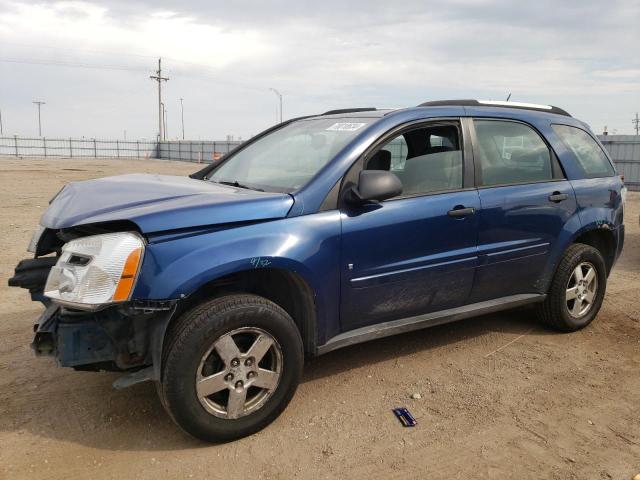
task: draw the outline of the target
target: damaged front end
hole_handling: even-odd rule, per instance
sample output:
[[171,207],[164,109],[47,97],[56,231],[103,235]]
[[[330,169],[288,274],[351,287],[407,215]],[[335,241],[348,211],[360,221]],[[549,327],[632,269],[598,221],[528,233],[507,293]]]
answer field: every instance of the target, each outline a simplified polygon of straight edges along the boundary
[[113,307],[93,312],[82,312],[51,303],[41,315],[34,327],[35,336],[31,346],[37,356],[53,356],[59,366],[85,371],[104,371],[125,372],[133,374],[116,381],[114,386],[121,387],[147,380],[159,379],[162,347],[164,333],[175,309],[175,302],[155,302],[155,305],[147,304],[132,305],[127,307]]
[[57,261],[57,257],[42,257],[40,258],[26,259],[19,262],[15,268],[15,272],[13,277],[9,279],[8,285],[12,287],[20,287],[29,290],[32,300],[42,302],[47,308],[51,303],[50,299],[44,296],[43,291],[50,271]]
[[[37,356],[53,356],[59,366],[88,371],[115,371],[129,374],[114,383],[117,389],[142,381],[160,378],[162,344],[166,328],[176,308],[176,300],[158,301],[131,300],[131,295],[145,246],[144,239],[134,232],[94,231],[75,230],[55,231],[48,230],[39,233],[43,236],[35,247],[35,254],[56,254],[23,260],[16,266],[14,275],[9,281],[9,286],[20,287],[29,290],[32,300],[42,302],[46,307],[34,326],[35,337],[31,345]],[[44,239],[49,246],[43,248]]]

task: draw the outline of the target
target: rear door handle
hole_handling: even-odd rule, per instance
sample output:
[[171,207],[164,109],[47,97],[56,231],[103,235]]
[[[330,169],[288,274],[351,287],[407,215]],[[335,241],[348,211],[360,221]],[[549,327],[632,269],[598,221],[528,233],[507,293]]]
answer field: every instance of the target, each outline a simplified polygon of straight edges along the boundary
[[549,201],[556,203],[558,203],[567,199],[568,199],[568,194],[561,193],[556,191],[548,197]]
[[471,207],[457,206],[455,208],[447,212],[450,217],[463,217],[471,215],[475,213],[475,209]]

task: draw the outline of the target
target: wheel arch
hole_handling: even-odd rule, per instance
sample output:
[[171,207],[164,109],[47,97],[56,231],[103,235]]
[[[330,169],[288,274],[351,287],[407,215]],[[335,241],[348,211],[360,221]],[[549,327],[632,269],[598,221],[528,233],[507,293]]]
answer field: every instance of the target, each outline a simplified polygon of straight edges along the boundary
[[565,225],[563,230],[553,248],[550,252],[549,260],[541,277],[536,285],[536,290],[540,293],[547,293],[559,264],[564,254],[571,245],[578,243],[583,243],[591,246],[597,249],[604,257],[608,276],[615,262],[616,248],[616,240],[613,225],[606,222],[595,222],[584,225],[581,224],[580,219],[578,215],[573,215]]
[[580,243],[588,245],[594,248],[600,252],[604,259],[607,270],[607,275],[609,274],[615,261],[616,247],[616,241],[613,231],[609,228],[599,228],[594,226],[578,233],[574,238],[571,244]]
[[274,268],[256,268],[232,271],[212,279],[200,285],[186,297],[179,301],[172,322],[182,314],[209,299],[233,293],[249,293],[261,296],[275,303],[285,310],[293,319],[300,332],[306,356],[311,356],[315,355],[318,337],[316,296],[314,290],[302,275],[289,269],[276,267]]

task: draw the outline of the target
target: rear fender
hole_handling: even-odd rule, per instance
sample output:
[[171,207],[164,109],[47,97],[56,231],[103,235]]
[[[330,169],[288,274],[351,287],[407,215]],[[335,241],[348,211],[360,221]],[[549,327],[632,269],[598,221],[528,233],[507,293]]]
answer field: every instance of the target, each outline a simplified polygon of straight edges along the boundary
[[573,243],[583,229],[577,210],[567,221],[564,226],[549,252],[548,260],[542,274],[535,285],[536,289],[539,293],[547,293],[557,267],[568,246]]
[[594,220],[585,225],[580,224],[582,216],[575,214],[565,225],[565,227],[554,246],[550,252],[549,260],[543,274],[540,279],[536,289],[541,293],[546,293],[554,276],[556,269],[566,250],[571,244],[575,243],[578,238],[591,231],[606,230],[613,233],[615,241],[619,243],[618,232],[614,223],[602,219]]

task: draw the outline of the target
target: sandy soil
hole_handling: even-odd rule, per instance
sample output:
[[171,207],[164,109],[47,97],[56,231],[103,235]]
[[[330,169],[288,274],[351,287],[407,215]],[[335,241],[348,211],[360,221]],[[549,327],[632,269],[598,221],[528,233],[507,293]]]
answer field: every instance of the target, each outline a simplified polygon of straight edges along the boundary
[[[76,372],[57,368],[51,359],[34,357],[30,351],[31,327],[41,308],[30,301],[26,291],[5,286],[18,260],[27,256],[25,249],[35,225],[49,198],[67,181],[131,172],[190,173],[198,166],[164,161],[84,160],[19,160],[0,159],[0,391],[0,478],[61,479],[88,478],[250,478],[254,479],[329,478],[475,478],[630,479],[640,471],[640,268],[640,194],[629,194],[626,249],[609,281],[607,297],[597,322],[579,333],[559,334],[540,326],[528,310],[486,316],[352,347],[315,359],[306,369],[304,380],[290,406],[272,426],[249,438],[223,445],[205,445],[183,434],[166,416],[150,383],[119,392],[110,387],[117,374]],[[417,428],[402,428],[390,411],[395,406],[407,406],[419,420]]]

